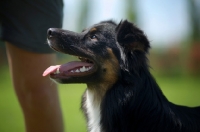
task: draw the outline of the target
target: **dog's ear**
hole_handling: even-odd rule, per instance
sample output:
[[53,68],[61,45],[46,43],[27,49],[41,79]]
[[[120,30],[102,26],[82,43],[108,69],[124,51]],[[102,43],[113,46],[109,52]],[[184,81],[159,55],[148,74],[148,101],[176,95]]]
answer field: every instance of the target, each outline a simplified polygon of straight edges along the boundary
[[144,52],[148,52],[148,50],[150,47],[149,41],[148,40],[146,36],[143,32],[142,30],[141,30],[133,24],[129,22],[126,19],[125,21],[121,21],[116,28],[117,40],[119,44],[123,47],[128,50],[134,51],[135,50],[139,50]]

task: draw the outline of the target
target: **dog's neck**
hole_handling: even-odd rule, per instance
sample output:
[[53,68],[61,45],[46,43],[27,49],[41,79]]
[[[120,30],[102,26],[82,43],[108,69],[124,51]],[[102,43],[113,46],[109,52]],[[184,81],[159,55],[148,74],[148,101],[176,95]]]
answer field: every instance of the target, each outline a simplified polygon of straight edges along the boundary
[[110,83],[104,83],[106,82],[102,83],[98,83],[92,84],[87,84],[87,88],[89,92],[90,90],[90,93],[94,95],[95,98],[94,99],[95,103],[100,103],[101,102],[103,98],[106,93],[112,86]]
[[90,129],[89,131],[92,132],[101,132],[100,123],[101,116],[100,115],[100,102],[101,102],[99,98],[97,95],[98,98],[96,98],[96,92],[92,91],[89,89],[87,89],[85,94],[86,98],[85,99],[84,108],[87,108],[85,109],[85,113],[87,116],[88,122],[87,124]]
[[[113,85],[106,85],[106,83],[102,84],[87,84],[88,88],[86,92],[86,113],[88,117],[88,122],[89,128],[91,128],[90,132],[99,132],[102,130],[109,130],[109,128],[110,124],[114,123],[113,127],[115,123],[123,121],[122,117],[128,119],[126,120],[130,120],[126,115],[126,113],[137,113],[137,117],[142,116],[144,116],[144,113],[148,115],[145,115],[151,119],[151,114],[149,108],[155,109],[154,110],[154,111],[158,110],[157,108],[158,104],[166,104],[162,101],[167,102],[165,97],[153,78],[149,72],[149,74],[145,73],[141,73],[141,76],[135,75],[129,77],[131,78],[127,79],[132,81],[127,84],[123,84],[124,80],[119,80]],[[129,104],[134,105],[134,108],[133,106],[129,109],[127,109]],[[150,104],[153,106],[148,106],[145,104]],[[119,115],[119,117],[116,117],[116,115]],[[120,115],[118,114],[117,114],[119,111]],[[130,121],[128,122],[132,122],[134,121]],[[109,126],[107,126],[108,124],[109,122]],[[130,103],[133,102],[135,103]],[[144,103],[147,102],[149,103]]]
[[87,109],[84,110],[87,116],[88,120],[88,125],[90,129],[89,131],[92,132],[101,132],[101,127],[100,123],[101,117],[100,108],[101,110],[101,104],[103,99],[105,95],[107,90],[111,87],[109,83],[96,83],[94,84],[87,84],[87,88],[88,87],[85,93],[85,102],[83,107]]
[[114,126],[117,124],[121,125],[122,124],[123,124],[125,120],[127,122],[127,126],[130,125],[141,123],[141,122],[145,123],[146,122],[141,120],[142,119],[146,118],[145,119],[153,120],[151,119],[156,117],[152,116],[151,113],[153,111],[159,116],[160,114],[164,114],[164,112],[161,107],[161,111],[159,111],[160,109],[158,104],[163,104],[162,102],[166,100],[165,96],[164,96],[153,78],[150,74],[145,73],[145,74],[141,73],[141,76],[134,75],[128,80],[132,80],[133,81],[126,84],[125,85],[123,80],[118,80],[118,82],[113,85],[113,87],[108,90],[105,95],[104,98],[101,103],[101,112],[102,130],[104,130],[109,131],[114,130]]
[[83,106],[87,109],[85,110],[88,120],[88,127],[91,129],[88,131],[93,132],[101,132],[101,127],[100,123],[101,117],[101,112],[100,114],[101,110],[100,111],[101,107],[101,104],[102,100],[105,95],[106,91],[109,86],[107,85],[103,85],[91,84],[89,85],[89,84],[87,85],[88,87],[85,94],[86,98],[85,99],[85,106]]

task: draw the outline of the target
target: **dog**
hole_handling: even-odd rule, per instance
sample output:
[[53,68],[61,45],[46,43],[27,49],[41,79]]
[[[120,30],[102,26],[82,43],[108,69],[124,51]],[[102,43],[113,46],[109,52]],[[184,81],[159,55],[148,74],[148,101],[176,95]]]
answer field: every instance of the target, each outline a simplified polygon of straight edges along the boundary
[[88,131],[91,132],[200,132],[200,107],[189,107],[176,105],[168,101],[162,92],[149,70],[147,55],[150,48],[150,43],[143,31],[135,25],[127,20],[123,20],[118,24],[111,20],[107,21],[103,21],[84,30],[80,33],[54,28],[47,29],[47,40],[50,47],[56,51],[66,54],[76,56],[81,60],[79,61],[73,61],[62,65],[50,66],[43,74],[43,76],[50,75],[50,78],[60,83],[87,83],[87,88],[82,97],[82,103],[81,107],[87,121]]

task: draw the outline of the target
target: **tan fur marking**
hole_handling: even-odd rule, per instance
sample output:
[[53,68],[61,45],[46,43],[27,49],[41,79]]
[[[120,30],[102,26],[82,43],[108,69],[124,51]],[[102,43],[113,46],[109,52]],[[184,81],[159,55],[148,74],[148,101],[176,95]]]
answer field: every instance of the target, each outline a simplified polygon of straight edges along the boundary
[[119,63],[117,59],[113,53],[112,50],[113,49],[107,48],[107,50],[110,56],[110,58],[105,60],[103,64],[103,66],[106,70],[106,73],[104,77],[104,81],[103,79],[104,83],[105,83],[109,86],[108,87],[112,85],[117,81],[118,77]]
[[90,32],[93,32],[97,30],[96,28],[92,28],[91,30],[90,28]]
[[113,54],[112,49],[108,48],[107,49],[107,50],[109,54],[109,58],[105,58],[102,62],[103,62],[102,67],[102,68],[106,70],[102,78],[102,81],[97,84],[88,85],[88,88],[93,91],[93,94],[95,94],[95,100],[93,100],[99,102],[105,94],[108,89],[112,87],[112,86],[118,79],[119,63],[115,55]]

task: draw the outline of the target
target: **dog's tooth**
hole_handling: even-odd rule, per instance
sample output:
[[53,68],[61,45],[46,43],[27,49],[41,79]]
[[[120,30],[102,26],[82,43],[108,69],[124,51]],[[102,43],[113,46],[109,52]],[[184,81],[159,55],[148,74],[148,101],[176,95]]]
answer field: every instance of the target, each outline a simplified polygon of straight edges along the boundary
[[85,72],[86,70],[85,66],[84,66],[81,68],[80,69],[81,72]]
[[84,66],[83,65],[83,70],[86,71],[86,67]]
[[84,73],[86,70],[85,66],[82,66],[84,67],[82,68]]
[[69,72],[74,73],[74,71],[72,70]]
[[83,67],[79,69],[81,71],[79,72],[84,72]]
[[78,72],[76,73],[80,72],[78,69],[74,72]]
[[90,67],[88,67],[87,66],[86,71],[88,71],[92,68]]

